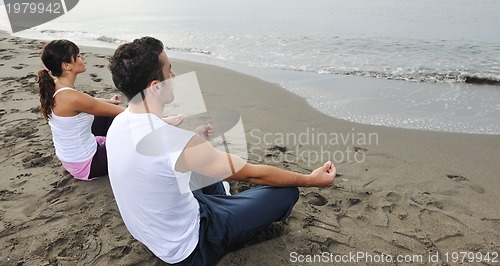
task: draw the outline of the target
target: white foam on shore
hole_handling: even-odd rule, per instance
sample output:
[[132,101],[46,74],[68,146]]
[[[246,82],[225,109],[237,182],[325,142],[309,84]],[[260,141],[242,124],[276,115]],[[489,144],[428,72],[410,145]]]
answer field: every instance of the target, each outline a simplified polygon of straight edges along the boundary
[[207,56],[177,53],[170,53],[173,57],[198,62],[220,66],[258,77],[267,81],[275,83],[307,100],[312,107],[330,116],[341,119],[366,124],[421,130],[475,134],[500,134],[500,105],[496,99],[500,99],[500,89],[496,86],[467,84],[461,83],[429,83],[379,79],[368,77],[346,76],[330,74],[319,74],[310,72],[290,71],[257,67],[251,67],[238,64],[230,63]]

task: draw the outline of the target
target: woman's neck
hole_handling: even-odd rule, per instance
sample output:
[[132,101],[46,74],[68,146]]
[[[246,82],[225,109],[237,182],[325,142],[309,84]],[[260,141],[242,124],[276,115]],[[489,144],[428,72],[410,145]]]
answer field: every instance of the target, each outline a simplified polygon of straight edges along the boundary
[[59,88],[67,87],[74,88],[74,84],[76,79],[76,74],[75,76],[71,75],[64,75],[57,78],[57,80],[56,87]]

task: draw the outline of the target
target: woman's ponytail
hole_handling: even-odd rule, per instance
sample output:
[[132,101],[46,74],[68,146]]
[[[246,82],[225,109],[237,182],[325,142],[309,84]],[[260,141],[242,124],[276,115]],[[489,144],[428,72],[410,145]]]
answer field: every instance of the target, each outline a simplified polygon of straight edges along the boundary
[[39,86],[39,94],[41,106],[40,107],[40,114],[48,121],[51,115],[52,109],[54,105],[54,100],[53,96],[55,89],[55,82],[49,73],[47,68],[38,71],[38,77],[37,82]]

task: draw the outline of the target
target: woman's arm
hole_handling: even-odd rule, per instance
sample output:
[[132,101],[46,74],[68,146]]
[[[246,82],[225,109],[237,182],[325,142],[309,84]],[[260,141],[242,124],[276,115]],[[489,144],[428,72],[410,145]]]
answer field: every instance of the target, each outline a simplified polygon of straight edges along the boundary
[[109,99],[99,98],[96,97],[96,99],[100,100],[104,102],[117,105],[121,103],[121,96],[117,94],[116,94]]
[[81,92],[74,91],[73,97],[69,97],[72,106],[76,112],[83,112],[98,116],[115,116],[124,111],[124,107],[118,105],[103,101]]

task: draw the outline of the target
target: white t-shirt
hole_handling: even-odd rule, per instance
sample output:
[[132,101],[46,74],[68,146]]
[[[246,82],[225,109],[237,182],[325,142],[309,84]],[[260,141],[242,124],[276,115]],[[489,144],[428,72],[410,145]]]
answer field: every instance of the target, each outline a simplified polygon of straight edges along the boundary
[[[190,255],[197,245],[199,236],[199,206],[188,186],[190,173],[179,173],[174,170],[178,157],[195,133],[169,125],[153,114],[133,114],[128,108],[116,117],[108,131],[106,144],[108,160],[109,177],[114,195],[120,212],[126,226],[132,236],[144,244],[158,257],[168,263],[176,263],[182,261]],[[158,151],[154,156],[140,152],[144,143],[150,136],[162,136],[149,142],[148,148]],[[152,126],[155,130],[152,135]]]

